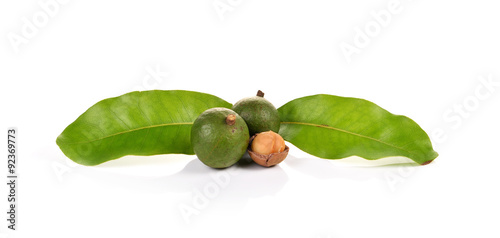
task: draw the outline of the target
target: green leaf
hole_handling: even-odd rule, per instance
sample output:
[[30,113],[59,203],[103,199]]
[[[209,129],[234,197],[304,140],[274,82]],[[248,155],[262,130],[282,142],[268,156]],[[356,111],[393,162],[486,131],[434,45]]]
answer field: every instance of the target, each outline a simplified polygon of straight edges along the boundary
[[320,94],[296,99],[287,103],[278,109],[281,118],[280,135],[300,149],[315,156],[328,159],[339,159],[355,155],[370,160],[393,156],[404,156],[420,164],[428,164],[439,155],[433,149],[429,138],[419,125],[412,120],[404,116],[394,115],[373,103],[362,99]]
[[219,107],[231,108],[231,104],[215,96],[196,92],[175,90],[171,91],[152,90],[154,91],[133,92],[117,97],[103,100],[92,106],[65,129],[58,137],[56,142],[65,155],[77,163],[85,165],[95,165],[127,155],[150,155],[176,153],[185,154],[194,154],[190,141],[190,130],[195,119],[204,111],[210,108]]

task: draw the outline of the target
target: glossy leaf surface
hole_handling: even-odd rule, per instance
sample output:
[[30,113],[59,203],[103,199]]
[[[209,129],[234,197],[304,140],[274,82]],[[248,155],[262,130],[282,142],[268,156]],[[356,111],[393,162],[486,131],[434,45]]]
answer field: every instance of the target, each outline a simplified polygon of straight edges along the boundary
[[403,156],[411,159],[419,164],[428,164],[439,155],[432,148],[429,137],[417,123],[407,117],[393,114],[367,100],[329,95],[314,95],[293,100],[278,109],[281,118],[280,135],[303,151],[315,156],[328,159],[339,159],[355,155],[370,160],[393,156]]
[[176,153],[185,154],[194,154],[190,141],[190,130],[195,119],[204,111],[210,108],[219,107],[231,108],[231,104],[215,96],[197,92],[174,90],[170,91],[152,90],[154,91],[132,92],[118,97],[102,100],[91,107],[66,128],[57,139],[56,142],[65,155],[77,163],[85,165],[95,165],[127,155],[150,155]]

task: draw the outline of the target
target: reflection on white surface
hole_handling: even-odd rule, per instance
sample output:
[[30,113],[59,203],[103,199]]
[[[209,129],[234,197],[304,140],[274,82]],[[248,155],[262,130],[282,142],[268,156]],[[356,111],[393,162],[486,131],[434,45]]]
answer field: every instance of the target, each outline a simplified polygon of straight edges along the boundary
[[[72,174],[84,177],[91,180],[97,180],[101,183],[108,184],[117,187],[131,188],[152,193],[163,193],[167,192],[180,193],[191,193],[195,190],[203,191],[208,186],[207,190],[213,191],[218,190],[211,183],[218,185],[220,192],[220,199],[229,198],[235,202],[268,195],[273,195],[283,188],[288,181],[288,173],[293,171],[320,179],[347,179],[357,181],[376,179],[386,182],[388,173],[401,174],[403,170],[413,171],[420,167],[414,163],[405,163],[410,159],[402,158],[385,158],[381,161],[370,161],[355,157],[339,160],[331,160],[318,158],[313,156],[301,158],[290,155],[279,165],[269,168],[265,168],[254,163],[247,154],[238,163],[229,168],[223,169],[214,169],[205,165],[194,156],[178,155],[165,155],[144,157],[138,156],[129,156],[92,167],[76,165]],[[389,164],[395,161],[400,164]],[[66,176],[70,178],[71,174]]]
[[[155,170],[155,175],[158,169],[155,166],[163,167],[170,174],[168,167],[172,164],[166,163],[152,163],[144,167],[139,171],[129,169],[134,166],[133,162],[130,167],[115,167],[105,163],[96,167],[78,166],[76,173],[92,179],[93,178],[97,179],[102,182],[107,181],[116,185],[123,185],[127,187],[132,185],[136,185],[140,188],[145,188],[151,191],[155,190],[173,192],[189,192],[193,187],[202,186],[215,178],[217,174],[226,173],[230,174],[230,184],[227,185],[228,190],[234,190],[243,197],[246,193],[251,196],[271,195],[282,187],[288,180],[286,173],[281,167],[277,166],[270,168],[265,168],[258,165],[246,157],[242,159],[236,164],[229,168],[223,169],[214,169],[204,165],[201,161],[194,157],[181,169],[177,172],[166,176],[142,176],[147,173],[143,170]],[[142,174],[138,176],[134,172]],[[265,184],[267,186],[259,186]]]
[[357,160],[357,158],[342,159],[345,161],[322,159],[316,157],[304,158],[299,158],[289,155],[286,160],[286,165],[293,169],[305,174],[321,179],[348,179],[360,181],[374,178],[383,179],[388,171],[399,169],[403,167],[411,168],[418,166],[414,163],[394,164],[379,163],[372,161],[365,160],[352,163],[353,160]]
[[[205,165],[194,156],[183,168],[176,172],[166,176],[144,176],[144,169],[152,169],[156,174],[158,169],[154,166],[164,167],[167,172],[170,164],[166,162],[150,162],[143,166],[139,176],[134,174],[134,163],[140,163],[140,158],[132,158],[135,162],[130,161],[122,163],[113,161],[116,165],[105,164],[93,167],[81,166],[76,167],[74,173],[67,178],[71,180],[71,176],[81,176],[105,187],[120,188],[136,193],[171,194],[180,200],[176,206],[180,217],[184,218],[186,224],[199,220],[210,211],[228,215],[238,213],[252,199],[276,195],[285,185],[290,180],[284,169],[279,166],[267,168],[255,164],[247,155],[236,164],[227,169],[214,169]],[[188,215],[185,211],[192,211]]]

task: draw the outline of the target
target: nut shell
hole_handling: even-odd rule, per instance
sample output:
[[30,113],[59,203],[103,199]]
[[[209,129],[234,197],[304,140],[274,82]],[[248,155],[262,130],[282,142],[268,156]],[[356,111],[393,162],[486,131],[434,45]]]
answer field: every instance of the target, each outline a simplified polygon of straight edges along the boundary
[[248,149],[248,153],[252,159],[253,161],[262,166],[266,167],[270,167],[278,164],[282,162],[287,156],[289,151],[289,147],[285,145],[285,149],[282,152],[274,153],[266,155],[260,154],[251,150],[251,145],[256,135],[255,135],[250,138],[250,141]]

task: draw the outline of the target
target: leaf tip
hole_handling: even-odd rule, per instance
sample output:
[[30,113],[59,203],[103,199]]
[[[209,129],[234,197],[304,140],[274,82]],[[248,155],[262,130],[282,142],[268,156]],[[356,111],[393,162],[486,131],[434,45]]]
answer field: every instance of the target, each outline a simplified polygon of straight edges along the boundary
[[435,159],[431,160],[425,162],[420,165],[424,166],[422,165],[427,165],[434,161],[434,160]]
[[421,164],[419,165],[427,165],[431,163],[437,158],[439,154],[435,151],[433,151],[433,155],[434,154],[432,158],[432,159],[429,160],[424,162]]

